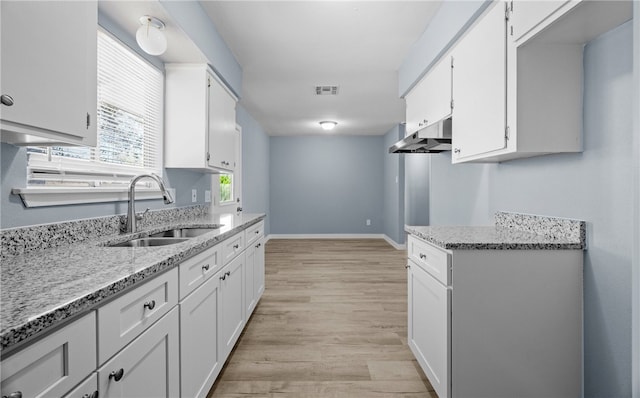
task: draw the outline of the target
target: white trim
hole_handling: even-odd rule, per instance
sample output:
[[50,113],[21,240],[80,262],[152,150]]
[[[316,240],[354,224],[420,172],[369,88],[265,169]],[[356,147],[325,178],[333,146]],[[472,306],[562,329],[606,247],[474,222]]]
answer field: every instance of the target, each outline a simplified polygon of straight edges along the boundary
[[[11,193],[20,196],[25,207],[30,208],[36,207],[66,205],[75,204],[128,201],[128,188],[121,188],[16,188],[12,189]],[[136,189],[136,199],[160,199],[163,197],[158,189]]]
[[385,234],[383,235],[383,239],[397,250],[406,250],[407,247],[406,244],[400,244],[396,242],[391,238]]
[[632,193],[633,197],[632,222],[633,227],[632,238],[632,314],[632,397],[640,398],[640,4],[633,2],[633,87],[633,106],[636,110],[633,114],[632,135],[633,149],[633,170]]
[[384,239],[384,234],[270,234],[269,237],[271,239]]

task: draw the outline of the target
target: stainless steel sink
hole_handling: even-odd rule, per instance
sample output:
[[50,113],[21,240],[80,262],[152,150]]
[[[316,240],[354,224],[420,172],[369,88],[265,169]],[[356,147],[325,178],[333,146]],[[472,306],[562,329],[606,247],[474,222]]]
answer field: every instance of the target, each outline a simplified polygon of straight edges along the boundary
[[184,238],[189,238],[196,237],[215,230],[223,226],[224,225],[216,225],[215,227],[205,228],[200,228],[192,227],[173,229],[163,231],[148,235],[150,237],[161,237]]
[[148,237],[146,238],[140,238],[127,241],[115,244],[107,245],[110,247],[150,247],[170,245],[186,241],[189,239],[186,238]]

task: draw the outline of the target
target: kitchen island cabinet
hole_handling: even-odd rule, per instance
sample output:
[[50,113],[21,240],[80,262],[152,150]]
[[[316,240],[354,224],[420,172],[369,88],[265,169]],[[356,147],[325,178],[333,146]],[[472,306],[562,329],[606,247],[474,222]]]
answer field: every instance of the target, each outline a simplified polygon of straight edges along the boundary
[[555,240],[524,231],[487,227],[406,227],[411,234],[408,239],[408,345],[440,398],[457,397],[575,397],[580,395],[582,383],[582,279],[583,251],[567,239]]

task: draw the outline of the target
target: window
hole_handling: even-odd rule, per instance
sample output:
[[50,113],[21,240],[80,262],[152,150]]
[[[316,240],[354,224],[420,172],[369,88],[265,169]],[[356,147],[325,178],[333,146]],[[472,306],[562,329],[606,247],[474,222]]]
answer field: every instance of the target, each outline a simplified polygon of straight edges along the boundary
[[219,180],[220,184],[220,203],[231,202],[233,201],[233,174],[220,174]]
[[143,173],[162,173],[162,131],[164,78],[163,73],[148,63],[119,41],[99,29],[97,48],[98,79],[97,144],[96,148],[72,147],[28,147],[28,187],[126,187],[133,176]]

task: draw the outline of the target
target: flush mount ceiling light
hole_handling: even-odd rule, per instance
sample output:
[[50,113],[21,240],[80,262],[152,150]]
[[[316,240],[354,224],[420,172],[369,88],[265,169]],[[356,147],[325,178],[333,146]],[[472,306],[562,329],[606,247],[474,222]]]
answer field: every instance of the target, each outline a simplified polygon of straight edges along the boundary
[[147,53],[151,55],[161,55],[166,51],[167,45],[166,37],[162,31],[165,27],[165,25],[160,19],[148,15],[138,18],[141,25],[136,32],[136,40],[139,46]]
[[335,128],[337,124],[337,122],[333,121],[321,121],[319,123],[323,130],[331,130]]

